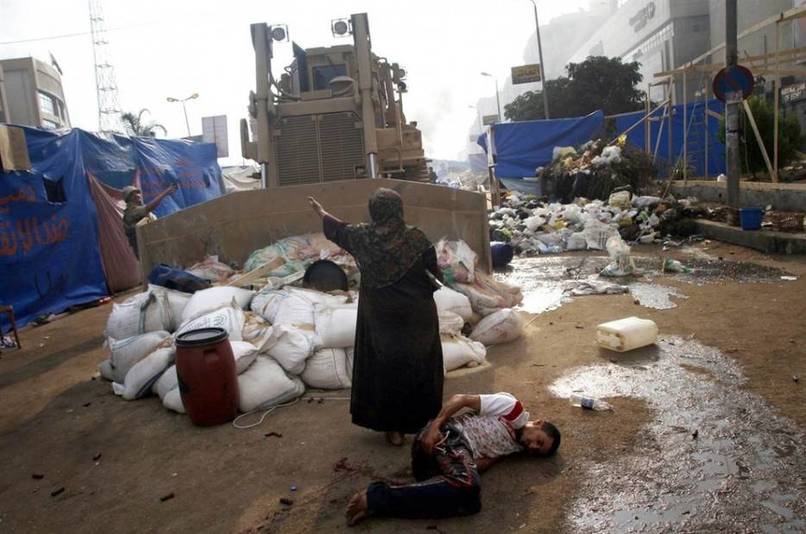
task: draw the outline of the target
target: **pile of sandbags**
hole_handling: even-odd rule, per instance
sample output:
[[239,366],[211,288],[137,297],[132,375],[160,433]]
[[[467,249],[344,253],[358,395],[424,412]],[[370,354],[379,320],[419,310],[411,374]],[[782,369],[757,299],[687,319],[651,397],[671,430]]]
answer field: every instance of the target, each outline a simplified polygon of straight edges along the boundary
[[[112,356],[100,365],[101,376],[113,382],[113,391],[127,400],[138,399],[153,393],[159,397],[166,408],[184,414],[175,364],[176,347],[174,342],[177,336],[194,329],[213,327],[223,328],[227,333],[234,357],[240,393],[239,409],[245,412],[287,401],[300,396],[305,387],[297,376],[304,368],[304,362],[314,351],[313,311],[301,317],[311,323],[306,333],[293,324],[272,324],[248,309],[256,292],[235,287],[219,286],[202,290],[190,295],[151,285],[148,290],[114,306],[107,323],[107,344]],[[300,316],[289,299],[288,305],[280,306],[275,319],[282,321],[296,321]]]

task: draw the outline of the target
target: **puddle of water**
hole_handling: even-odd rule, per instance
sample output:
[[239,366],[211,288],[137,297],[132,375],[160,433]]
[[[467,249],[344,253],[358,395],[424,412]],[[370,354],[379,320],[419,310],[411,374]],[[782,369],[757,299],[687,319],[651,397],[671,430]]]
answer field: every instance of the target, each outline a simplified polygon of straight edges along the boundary
[[[616,457],[606,462],[585,462],[581,493],[572,506],[569,518],[575,531],[639,531],[643,532],[686,531],[806,531],[806,435],[790,420],[780,416],[761,397],[740,389],[745,379],[738,364],[718,351],[695,342],[678,338],[668,338],[651,347],[621,356],[617,364],[599,365],[575,369],[553,383],[549,389],[558,397],[567,397],[576,390],[595,397],[625,396],[643,399],[654,412],[654,419],[637,438],[635,454]],[[708,372],[708,377],[686,370],[685,366],[700,367]]]
[[654,284],[637,282],[629,285],[629,290],[633,297],[637,299],[642,306],[659,310],[671,309],[678,306],[671,299],[672,297],[686,299],[688,297],[678,291],[676,288]]
[[729,281],[744,283],[780,283],[781,275],[788,275],[785,271],[752,263],[723,261],[700,256],[683,263],[692,269],[692,273],[661,273],[661,257],[633,256],[634,262],[644,276],[617,278],[604,278],[597,275],[609,262],[608,256],[557,256],[553,255],[528,258],[516,258],[508,271],[496,273],[498,279],[520,286],[525,298],[520,308],[531,313],[542,313],[558,308],[571,299],[564,287],[568,280],[601,280],[628,285],[631,292],[641,305],[655,309],[669,309],[677,307],[672,298],[686,298],[678,289],[656,284],[652,280],[658,277],[669,277],[689,283],[701,285]]

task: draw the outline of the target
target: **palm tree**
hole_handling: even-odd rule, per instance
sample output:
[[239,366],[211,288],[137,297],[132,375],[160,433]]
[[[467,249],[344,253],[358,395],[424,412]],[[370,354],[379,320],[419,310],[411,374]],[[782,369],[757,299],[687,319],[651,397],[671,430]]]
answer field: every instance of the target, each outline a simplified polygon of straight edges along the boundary
[[148,122],[144,122],[143,117],[144,113],[150,113],[149,109],[143,108],[136,115],[131,112],[126,112],[121,114],[121,119],[128,134],[133,136],[146,137],[156,137],[156,129],[162,130],[163,135],[167,135],[167,131],[164,126],[154,121]]

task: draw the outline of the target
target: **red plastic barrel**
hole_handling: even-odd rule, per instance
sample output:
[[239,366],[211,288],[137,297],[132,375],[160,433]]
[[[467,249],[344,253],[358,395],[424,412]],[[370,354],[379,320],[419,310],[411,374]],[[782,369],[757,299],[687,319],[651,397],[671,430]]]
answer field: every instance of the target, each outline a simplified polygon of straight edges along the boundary
[[237,414],[238,390],[235,363],[227,332],[220,328],[204,328],[185,332],[176,338],[176,368],[182,401],[187,412],[193,423],[200,426],[218,425],[233,420]]

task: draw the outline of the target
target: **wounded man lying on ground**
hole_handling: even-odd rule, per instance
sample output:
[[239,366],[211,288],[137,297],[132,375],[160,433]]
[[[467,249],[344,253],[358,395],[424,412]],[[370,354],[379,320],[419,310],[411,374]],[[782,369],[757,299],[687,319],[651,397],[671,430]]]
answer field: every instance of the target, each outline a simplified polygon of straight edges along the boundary
[[[412,448],[412,469],[416,484],[392,485],[382,482],[375,482],[353,496],[347,507],[347,521],[352,526],[368,516],[410,518],[438,518],[478,513],[481,507],[479,472],[484,471],[500,458],[515,453],[524,452],[536,456],[552,456],[560,445],[560,433],[553,424],[540,420],[530,420],[520,401],[510,394],[504,392],[490,395],[454,395],[445,405],[437,417],[423,428],[417,436]],[[464,409],[471,409],[470,413],[457,414]]]

